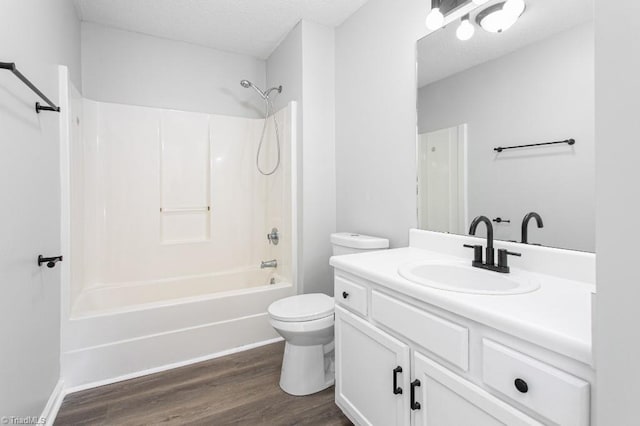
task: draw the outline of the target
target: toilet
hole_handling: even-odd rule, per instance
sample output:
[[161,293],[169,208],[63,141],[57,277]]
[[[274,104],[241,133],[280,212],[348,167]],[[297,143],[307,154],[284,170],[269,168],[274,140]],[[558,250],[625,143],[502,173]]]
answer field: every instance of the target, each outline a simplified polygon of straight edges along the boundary
[[[280,387],[288,394],[299,396],[316,393],[334,384],[334,299],[322,293],[311,293],[288,297],[272,303],[268,309],[271,325],[286,340],[280,380]],[[351,233],[333,233],[331,239],[334,255],[359,253],[389,248],[387,239]]]

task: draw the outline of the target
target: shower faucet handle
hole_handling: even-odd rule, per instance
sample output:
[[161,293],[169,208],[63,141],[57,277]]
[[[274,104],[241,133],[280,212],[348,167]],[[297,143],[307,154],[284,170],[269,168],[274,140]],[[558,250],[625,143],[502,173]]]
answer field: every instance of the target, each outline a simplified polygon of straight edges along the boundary
[[279,241],[279,232],[277,228],[275,226],[269,234],[267,234],[267,238],[270,244],[277,245],[278,245]]

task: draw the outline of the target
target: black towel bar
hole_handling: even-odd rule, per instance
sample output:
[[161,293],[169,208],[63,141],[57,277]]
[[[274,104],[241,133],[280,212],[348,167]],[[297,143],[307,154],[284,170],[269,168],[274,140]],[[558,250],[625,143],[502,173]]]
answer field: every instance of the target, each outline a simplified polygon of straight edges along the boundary
[[502,147],[498,147],[494,148],[494,151],[501,152],[505,150],[532,147],[548,145],[563,144],[574,145],[576,140],[572,139],[566,139],[568,140],[549,142],[539,143],[514,146]]
[[35,107],[36,112],[40,114],[40,111],[51,111],[60,112],[60,107],[55,105],[50,99],[46,96],[32,83],[17,69],[15,63],[0,62],[0,69],[4,69],[10,71],[28,87],[48,104],[48,106],[43,106],[38,102],[36,102]]

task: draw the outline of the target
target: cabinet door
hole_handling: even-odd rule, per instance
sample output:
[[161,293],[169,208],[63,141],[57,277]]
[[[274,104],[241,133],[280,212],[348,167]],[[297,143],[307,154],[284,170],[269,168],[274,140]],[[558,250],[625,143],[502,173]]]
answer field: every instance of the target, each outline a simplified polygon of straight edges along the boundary
[[[410,373],[410,354],[409,347],[396,339],[381,331],[336,305],[336,320],[335,324],[336,342],[336,403],[354,422],[360,425],[400,426],[409,424],[410,418],[408,407],[408,389]],[[394,388],[394,376],[396,383]]]
[[414,352],[414,380],[407,391],[415,393],[415,401],[420,405],[412,407],[413,424],[427,426],[459,426],[463,425],[486,426],[508,425],[513,426],[542,424],[495,397],[486,391],[422,355]]

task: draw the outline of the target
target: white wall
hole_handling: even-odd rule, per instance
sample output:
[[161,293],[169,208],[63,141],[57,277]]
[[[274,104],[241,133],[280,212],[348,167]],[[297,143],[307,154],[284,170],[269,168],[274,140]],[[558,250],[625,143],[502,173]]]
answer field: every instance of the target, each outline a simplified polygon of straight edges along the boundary
[[400,4],[394,0],[371,0],[336,29],[336,165],[337,187],[337,228],[341,231],[353,231],[390,238],[390,244],[394,247],[408,245],[408,229],[416,226],[415,166],[416,132],[416,41],[427,32],[424,23],[428,6],[422,0],[409,0]]
[[[589,23],[578,26],[504,56],[448,77],[423,87],[419,90],[418,109],[419,134],[466,123],[468,127],[468,202],[470,219],[478,215],[507,218],[512,222],[494,226],[496,239],[520,240],[520,223],[525,214],[534,210],[542,215],[545,227],[539,230],[531,225],[530,241],[549,246],[595,252],[594,98],[593,24]],[[506,151],[498,155],[493,151],[494,147],[562,140],[573,137],[577,142],[575,146],[538,147],[530,150]]]
[[279,109],[291,101],[297,101],[300,112],[302,111],[303,72],[302,53],[302,22],[299,22],[287,35],[266,61],[266,88],[283,85],[282,93],[278,94],[274,94],[273,100],[275,109]]
[[333,295],[333,275],[328,260],[332,253],[329,235],[336,231],[335,135],[335,46],[334,29],[306,21],[302,21],[303,37],[303,142],[302,146],[303,236],[304,236],[302,266],[305,272],[303,287],[305,293],[323,292]]
[[[0,247],[0,311],[3,319],[0,324],[0,416],[39,416],[59,378],[60,346],[60,280],[59,269],[38,268],[36,261],[38,254],[58,255],[60,250],[59,114],[47,112],[36,114],[33,107],[37,97],[9,72],[2,70],[0,74],[0,126],[2,133],[0,140],[0,195],[4,207],[0,212],[2,243]],[[20,70],[54,101],[58,101],[58,63],[69,66],[72,79],[77,83],[80,79],[80,58],[79,23],[71,0],[5,0],[0,3],[0,60],[17,64]]]
[[638,163],[640,156],[640,121],[637,116],[640,109],[640,57],[637,53],[639,32],[637,18],[640,13],[640,3],[629,0],[618,1],[613,9],[607,0],[595,0],[596,114],[596,185],[597,197],[596,232],[597,278],[598,289],[594,319],[595,329],[595,352],[597,383],[597,424],[601,426],[614,425],[638,425],[638,406],[640,391],[636,385],[640,380],[640,343],[638,336],[640,289],[640,271],[638,261],[640,230],[632,221],[640,209],[637,184],[640,179]]
[[336,230],[335,183],[335,122],[334,29],[302,20],[288,35],[273,53],[267,61],[267,87],[283,85],[283,92],[275,100],[276,106],[291,100],[299,101],[299,113],[298,162],[301,166],[298,181],[298,196],[299,200],[298,221],[300,264],[298,283],[304,293],[320,292],[333,294],[332,271],[328,263],[331,252],[329,235]]
[[265,81],[265,62],[257,58],[226,52],[191,44],[116,29],[92,23],[82,22],[82,37],[83,93],[86,98],[101,101],[218,114],[249,117],[263,117],[262,101],[255,92],[240,86],[240,80],[247,79],[263,88]]

